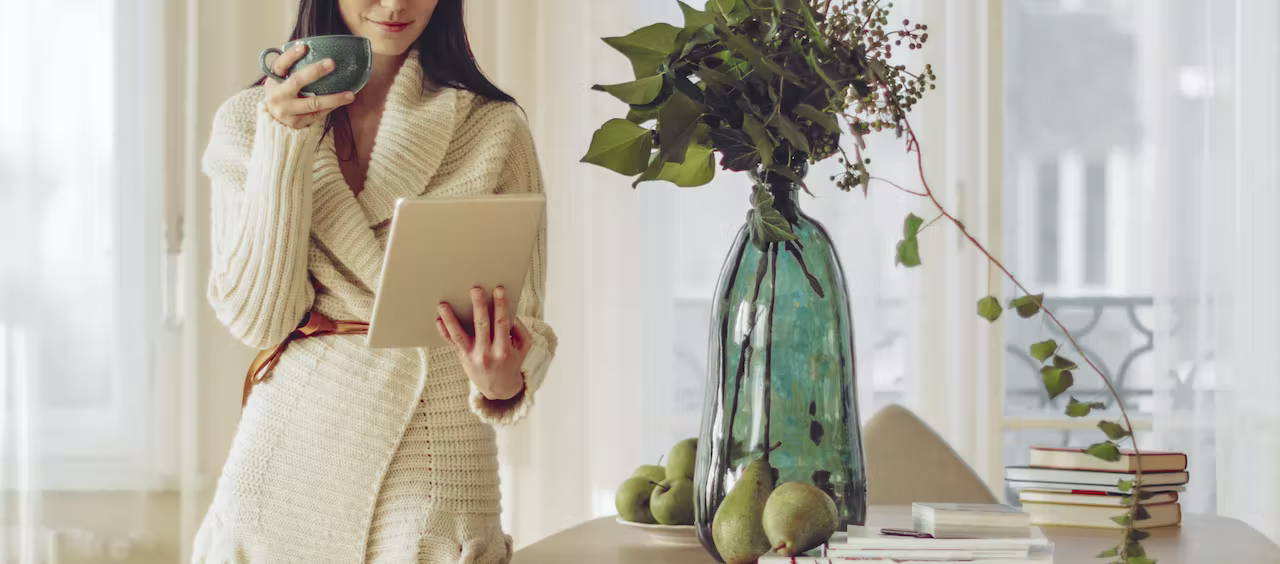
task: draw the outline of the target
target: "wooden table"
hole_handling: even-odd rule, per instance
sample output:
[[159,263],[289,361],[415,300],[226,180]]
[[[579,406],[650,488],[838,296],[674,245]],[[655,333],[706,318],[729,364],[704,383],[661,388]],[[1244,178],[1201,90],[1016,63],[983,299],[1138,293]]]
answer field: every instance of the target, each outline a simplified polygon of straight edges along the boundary
[[[706,564],[716,562],[699,546],[680,546],[658,545],[648,542],[645,532],[617,524],[612,516],[589,521],[547,537],[516,552],[512,564],[553,564],[582,562],[596,564]],[[1237,519],[1184,513],[1182,526],[1151,529],[1151,536],[1142,542],[1149,555],[1158,559],[1161,564],[1245,563],[1280,563],[1280,549],[1262,534]],[[1044,527],[1043,531],[1055,544],[1055,564],[1066,564],[1105,562],[1095,558],[1097,553],[1117,543],[1120,531],[1115,530],[1063,527]],[[910,506],[871,506],[868,522],[880,526],[910,526]]]

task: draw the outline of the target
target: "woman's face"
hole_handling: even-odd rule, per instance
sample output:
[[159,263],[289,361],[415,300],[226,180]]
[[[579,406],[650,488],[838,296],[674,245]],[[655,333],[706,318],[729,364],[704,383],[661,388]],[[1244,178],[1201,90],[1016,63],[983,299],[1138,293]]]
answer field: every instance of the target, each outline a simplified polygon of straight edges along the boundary
[[427,25],[437,5],[439,0],[339,0],[340,11],[344,21],[353,34],[368,38],[372,43],[373,53],[381,55],[400,55],[407,51],[421,34]]

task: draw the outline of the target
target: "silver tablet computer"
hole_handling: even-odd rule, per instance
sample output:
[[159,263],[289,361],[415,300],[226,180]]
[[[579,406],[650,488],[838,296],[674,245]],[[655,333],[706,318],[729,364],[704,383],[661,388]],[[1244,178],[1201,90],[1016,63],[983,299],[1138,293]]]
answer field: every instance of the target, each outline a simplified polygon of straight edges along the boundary
[[465,328],[472,332],[473,310],[469,289],[476,284],[483,286],[491,299],[492,289],[499,284],[505,286],[509,313],[516,311],[533,250],[538,227],[545,212],[545,195],[540,193],[518,193],[477,196],[401,198],[395,207],[366,344],[373,348],[412,347],[433,347],[447,344],[436,329],[437,305],[442,300],[450,303]]

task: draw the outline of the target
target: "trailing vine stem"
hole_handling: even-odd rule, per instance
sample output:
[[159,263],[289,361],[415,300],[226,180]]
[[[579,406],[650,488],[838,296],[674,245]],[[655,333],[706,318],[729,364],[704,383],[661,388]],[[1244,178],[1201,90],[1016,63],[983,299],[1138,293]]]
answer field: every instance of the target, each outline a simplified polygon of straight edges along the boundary
[[[1122,562],[1127,560],[1130,540],[1136,527],[1137,515],[1140,505],[1142,478],[1142,461],[1135,433],[1122,397],[1109,377],[1092,361],[1074,336],[1042,300],[1038,304],[1039,308],[1061,332],[1087,365],[1097,374],[1115,400],[1120,412],[1134,452],[1135,478],[1127,513],[1128,519],[1124,526],[1124,538],[1119,547],[1117,555]],[[940,214],[954,225],[962,235],[1024,295],[1032,295],[1028,288],[967,229],[966,225],[938,200],[925,175],[921,144],[905,114],[902,119],[907,140],[907,153],[915,152],[917,171],[923,192],[917,192],[898,187],[903,192],[927,198]]]

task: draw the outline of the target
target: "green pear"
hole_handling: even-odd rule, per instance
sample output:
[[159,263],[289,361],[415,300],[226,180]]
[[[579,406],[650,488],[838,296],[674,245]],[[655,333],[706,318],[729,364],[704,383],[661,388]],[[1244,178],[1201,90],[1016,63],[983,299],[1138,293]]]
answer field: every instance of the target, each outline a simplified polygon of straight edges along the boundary
[[838,526],[839,518],[835,503],[826,492],[811,484],[800,482],[785,482],[774,489],[765,504],[762,516],[763,528],[771,548],[784,556],[795,556],[827,542]]
[[759,557],[769,551],[771,546],[763,528],[761,517],[764,506],[773,489],[773,470],[766,458],[767,453],[748,465],[729,493],[718,507],[712,521],[712,537],[717,551],[726,564],[742,564],[755,562]]
[[655,482],[660,482],[666,478],[666,472],[663,466],[657,465],[642,465],[637,468],[633,474],[633,476],[642,476]]
[[632,522],[654,524],[655,520],[650,510],[650,498],[654,485],[647,477],[639,476],[632,476],[626,480],[619,486],[615,498],[615,506],[619,514],[624,520]]
[[665,479],[656,485],[651,494],[650,503],[651,512],[658,523],[666,525],[689,525],[693,523],[694,510],[693,505],[693,484],[690,479],[682,477]]
[[697,450],[697,438],[689,438],[677,442],[670,450],[667,456],[666,478],[684,477],[693,480]]

